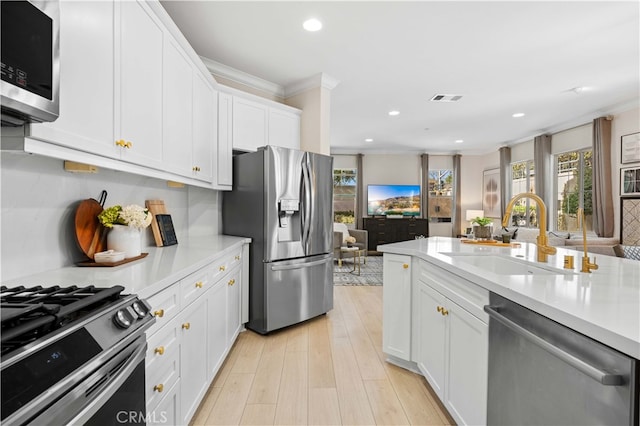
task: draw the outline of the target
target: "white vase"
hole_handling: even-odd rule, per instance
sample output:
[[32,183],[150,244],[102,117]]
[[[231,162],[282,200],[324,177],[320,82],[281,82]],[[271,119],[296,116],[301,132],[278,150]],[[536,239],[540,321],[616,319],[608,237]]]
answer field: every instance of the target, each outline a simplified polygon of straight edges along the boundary
[[125,258],[130,258],[138,256],[141,254],[141,233],[139,229],[123,225],[113,225],[113,227],[109,232],[107,236],[107,249],[126,253],[125,254]]

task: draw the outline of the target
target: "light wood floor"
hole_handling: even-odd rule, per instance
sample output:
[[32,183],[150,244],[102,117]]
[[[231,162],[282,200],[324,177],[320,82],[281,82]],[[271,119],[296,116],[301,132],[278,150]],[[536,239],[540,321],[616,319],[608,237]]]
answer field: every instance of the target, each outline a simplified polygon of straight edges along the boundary
[[382,352],[382,286],[336,286],[334,293],[334,309],[324,316],[264,337],[249,330],[241,333],[193,419],[192,425],[272,425],[323,425],[358,424],[363,425],[384,424],[447,425],[453,422],[422,377],[387,363]]

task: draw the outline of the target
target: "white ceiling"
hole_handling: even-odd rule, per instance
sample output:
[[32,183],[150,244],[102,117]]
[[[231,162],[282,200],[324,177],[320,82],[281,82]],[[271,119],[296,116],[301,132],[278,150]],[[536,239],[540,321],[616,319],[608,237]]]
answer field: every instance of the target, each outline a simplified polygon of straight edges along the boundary
[[[286,88],[319,73],[325,73],[340,82],[331,93],[331,153],[377,152],[480,153],[491,152],[501,146],[528,140],[539,134],[561,130],[585,123],[598,116],[638,108],[640,96],[640,1],[500,2],[475,1],[351,2],[324,2],[162,1],[163,5],[199,55]],[[320,19],[324,26],[320,32],[310,33],[302,30],[302,22],[310,16]],[[456,103],[435,103],[428,100],[435,94],[457,94],[463,97]],[[392,108],[401,111],[398,117],[387,116]],[[579,94],[570,89],[581,86],[588,88]],[[522,118],[511,118],[516,111],[526,113]]]

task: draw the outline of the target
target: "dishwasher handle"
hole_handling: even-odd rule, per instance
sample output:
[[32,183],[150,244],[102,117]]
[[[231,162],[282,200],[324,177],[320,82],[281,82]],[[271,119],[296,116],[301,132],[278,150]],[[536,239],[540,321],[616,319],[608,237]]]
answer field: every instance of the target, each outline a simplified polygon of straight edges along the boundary
[[497,308],[486,305],[483,310],[491,317],[516,333],[560,359],[603,385],[608,386],[616,386],[624,384],[624,379],[622,375],[610,374],[599,369],[567,352],[548,342],[514,322],[497,311]]

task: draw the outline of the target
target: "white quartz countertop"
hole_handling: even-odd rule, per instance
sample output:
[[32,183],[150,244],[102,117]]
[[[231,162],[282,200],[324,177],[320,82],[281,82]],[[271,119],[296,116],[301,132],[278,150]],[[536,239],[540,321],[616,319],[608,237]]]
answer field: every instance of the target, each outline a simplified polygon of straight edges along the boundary
[[114,285],[122,285],[125,289],[124,293],[133,293],[143,298],[147,298],[188,275],[209,264],[228,253],[238,249],[242,244],[251,242],[250,238],[219,235],[181,240],[177,245],[162,247],[146,247],[141,251],[149,253],[147,257],[118,266],[112,267],[85,267],[71,266],[26,276],[1,283],[9,288],[20,285],[28,286],[41,285],[45,287],[57,285],[64,287],[72,285],[82,286],[91,285],[98,287],[110,287]]
[[[518,248],[464,244],[458,239],[442,237],[429,238],[377,246],[380,252],[415,256],[477,284],[486,289],[502,296],[635,358],[640,360],[640,261],[606,256],[597,256],[598,269],[588,273],[580,273],[582,252],[558,247],[556,255],[549,256],[546,265],[536,262],[536,245],[523,242]],[[547,266],[568,272],[570,274],[524,275],[504,275],[491,272],[462,261],[461,256],[456,258],[455,254],[465,255],[482,254],[509,256],[530,261],[535,265]],[[574,271],[563,269],[564,255],[574,255]]]

